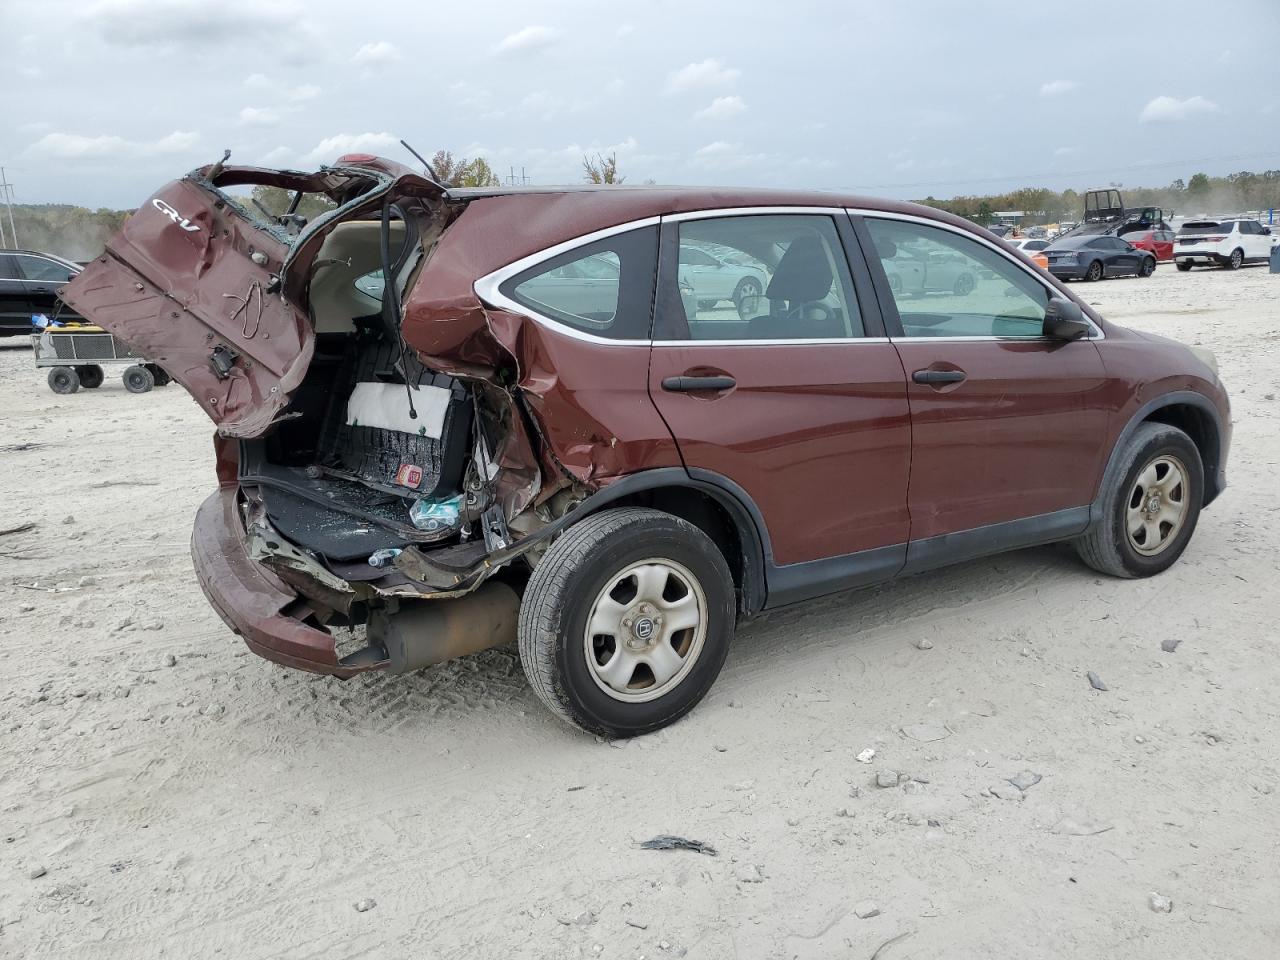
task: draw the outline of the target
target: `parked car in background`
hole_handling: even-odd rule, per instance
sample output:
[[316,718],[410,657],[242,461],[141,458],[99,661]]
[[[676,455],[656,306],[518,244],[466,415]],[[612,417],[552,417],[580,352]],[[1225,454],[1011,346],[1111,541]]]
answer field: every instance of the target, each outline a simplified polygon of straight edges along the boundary
[[1049,246],[1051,241],[1046,238],[1034,237],[1023,237],[1017,238],[1009,237],[1004,239],[1015,249],[1021,250],[1038,266],[1047,270],[1048,261],[1043,251]]
[[[159,188],[64,293],[68,303],[174,375],[216,426],[216,489],[197,511],[192,539],[195,571],[212,606],[255,653],[291,667],[344,678],[375,669],[400,674],[515,639],[532,689],[554,714],[602,736],[630,736],[671,724],[703,698],[721,670],[738,624],[766,610],[1014,548],[1070,540],[1088,566],[1118,578],[1150,577],[1170,567],[1188,546],[1201,511],[1224,489],[1232,416],[1212,353],[1108,322],[1058,282],[973,224],[926,206],[817,192],[720,188],[586,189],[446,188],[393,161],[357,153],[315,173],[213,164]],[[703,312],[684,293],[679,260],[715,244],[762,265],[762,291],[741,318]],[[231,198],[264,181],[303,195],[322,192],[336,207],[291,238],[275,219]],[[614,266],[585,304],[564,267],[599,260]],[[143,529],[167,508],[148,487],[135,522]],[[386,281],[375,299],[356,282],[380,268]],[[236,308],[254,288],[277,291]]]
[[700,309],[710,310],[723,301],[730,301],[741,310],[747,298],[758,299],[764,292],[766,281],[765,271],[745,258],[707,245],[685,243],[680,247],[678,263],[679,279],[692,288]]
[[1058,279],[1096,281],[1104,278],[1127,276],[1150,277],[1156,269],[1156,255],[1148,251],[1139,249],[1121,238],[1108,235],[1085,235],[1062,238],[1053,242],[1044,252],[1048,262],[1048,270]]
[[5,249],[0,251],[0,336],[32,333],[32,317],[37,314],[64,319],[81,319],[61,304],[57,296],[64,284],[81,271],[79,264],[51,255],[29,250]]
[[1123,233],[1122,239],[1130,243],[1137,248],[1154,254],[1158,262],[1168,262],[1172,260],[1176,233],[1166,225],[1157,225],[1152,227]]
[[955,255],[954,251],[931,242],[926,238],[919,238],[913,242],[899,245],[896,256],[882,261],[892,292],[910,297],[921,297],[927,294],[941,294],[946,293],[963,296],[971,292],[977,284],[980,266]]
[[997,223],[991,224],[986,228],[991,232],[1002,239],[1013,233],[1013,228],[1010,224]]
[[1176,236],[1173,253],[1179,271],[1189,271],[1194,266],[1215,265],[1234,270],[1245,264],[1266,262],[1269,258],[1274,239],[1270,228],[1253,219],[1231,219],[1219,221],[1201,220],[1184,222]]

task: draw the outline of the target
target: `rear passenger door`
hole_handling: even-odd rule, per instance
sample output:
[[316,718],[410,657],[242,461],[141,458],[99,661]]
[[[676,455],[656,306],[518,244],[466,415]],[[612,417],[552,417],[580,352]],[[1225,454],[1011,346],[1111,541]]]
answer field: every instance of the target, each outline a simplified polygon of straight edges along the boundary
[[[874,297],[861,300],[855,294],[853,275],[866,297],[870,279],[860,255],[850,264],[844,247],[855,244],[846,215],[839,209],[771,208],[683,214],[664,218],[648,391],[675,438],[685,465],[693,476],[733,487],[756,507],[766,538],[770,606],[891,576],[902,566],[909,532],[906,493],[910,464],[910,432],[904,373],[896,352],[885,337]],[[683,289],[680,258],[701,243],[751,265],[764,282],[762,294],[713,304],[700,291]]]
[[[1104,452],[1100,442],[1106,433],[1105,371],[1094,343],[1087,339],[1070,342],[1043,337],[1043,322],[1051,289],[1034,270],[968,231],[907,216],[867,215],[854,218],[885,308],[885,324],[905,367],[913,433],[909,502],[912,540],[906,569],[913,570],[975,554],[969,547],[992,537],[1005,547],[1077,532],[1084,527]],[[892,289],[884,266],[919,251],[948,251],[965,262],[977,281],[971,288],[918,297],[905,296]],[[1022,521],[1016,527],[992,528],[1013,521]]]

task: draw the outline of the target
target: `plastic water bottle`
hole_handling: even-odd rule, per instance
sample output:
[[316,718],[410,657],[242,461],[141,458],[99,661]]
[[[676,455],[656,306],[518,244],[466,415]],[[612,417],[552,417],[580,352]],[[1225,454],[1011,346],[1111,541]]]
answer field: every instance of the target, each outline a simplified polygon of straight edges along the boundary
[[410,520],[416,528],[429,532],[443,531],[456,527],[459,522],[461,509],[465,499],[463,493],[450,498],[438,500],[423,499],[415,501],[409,512]]

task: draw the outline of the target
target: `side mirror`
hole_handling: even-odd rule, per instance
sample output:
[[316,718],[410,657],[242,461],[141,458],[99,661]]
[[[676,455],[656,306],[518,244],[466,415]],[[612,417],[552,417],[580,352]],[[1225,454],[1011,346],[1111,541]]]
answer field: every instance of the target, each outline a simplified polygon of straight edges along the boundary
[[1270,227],[1263,227],[1261,232],[1265,235],[1271,235],[1272,231]]
[[1091,331],[1091,326],[1085,318],[1081,307],[1073,301],[1061,298],[1054,298],[1049,301],[1043,323],[1043,335],[1050,338],[1068,341],[1079,339],[1088,336]]

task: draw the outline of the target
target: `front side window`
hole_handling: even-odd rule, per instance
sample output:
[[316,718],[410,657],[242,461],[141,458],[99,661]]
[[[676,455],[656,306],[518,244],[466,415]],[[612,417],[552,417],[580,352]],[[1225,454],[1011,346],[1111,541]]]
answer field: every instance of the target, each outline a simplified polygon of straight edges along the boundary
[[906,337],[1041,337],[1049,295],[1047,289],[1026,271],[979,242],[951,231],[914,222],[868,218],[865,222],[876,249],[875,254],[885,272]]
[[15,257],[26,280],[62,283],[69,281],[73,275],[73,271],[65,265],[45,258],[22,255]]
[[679,248],[677,278],[683,317],[664,317],[659,339],[754,341],[857,338],[865,335],[843,247],[831,216],[811,214],[767,214],[688,220],[678,223]]
[[656,275],[657,227],[646,227],[622,233],[578,247],[534,266],[504,282],[501,289],[506,296],[541,315],[577,330],[610,339],[645,339],[649,337],[653,294]]

